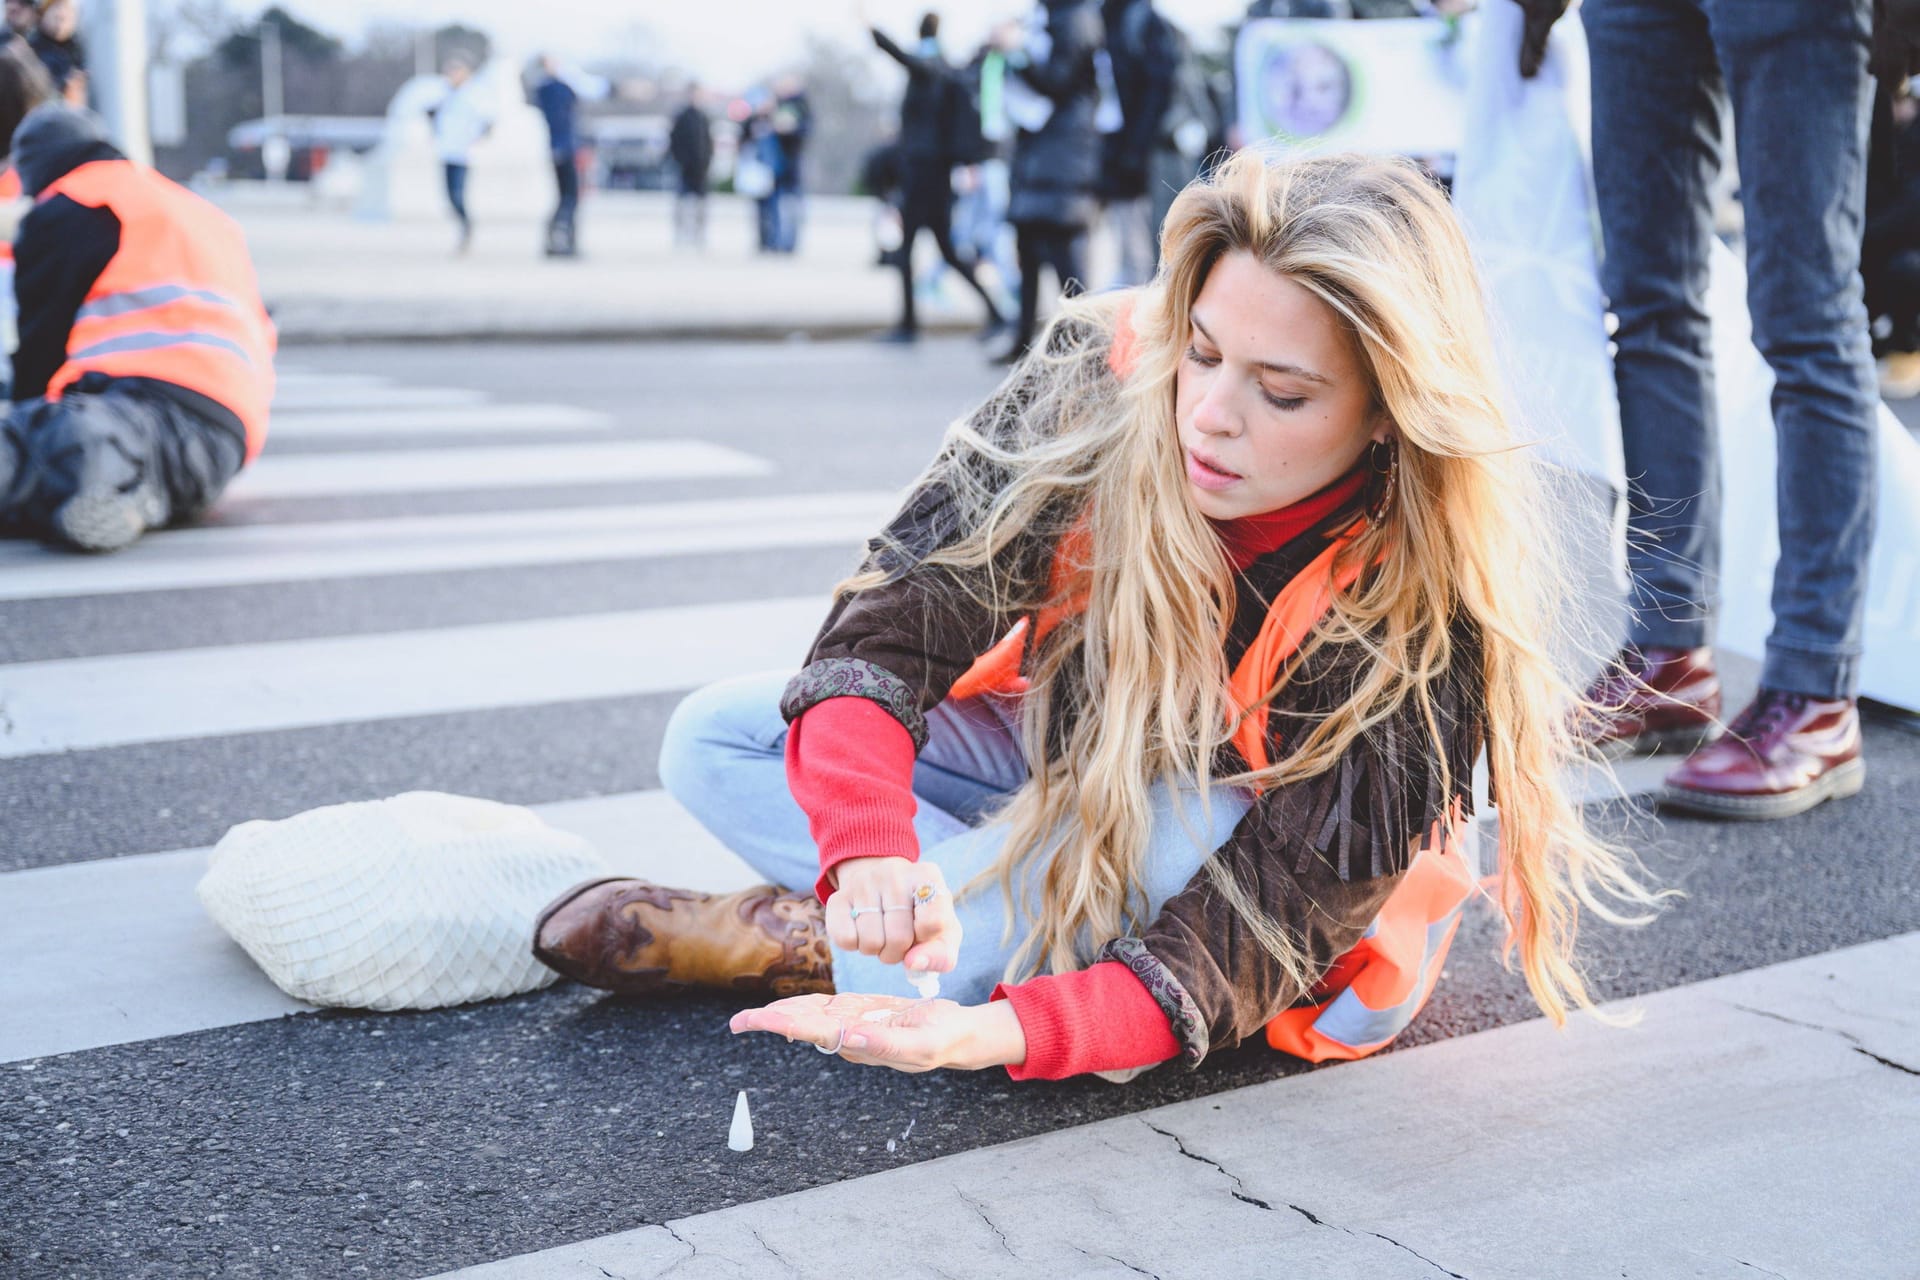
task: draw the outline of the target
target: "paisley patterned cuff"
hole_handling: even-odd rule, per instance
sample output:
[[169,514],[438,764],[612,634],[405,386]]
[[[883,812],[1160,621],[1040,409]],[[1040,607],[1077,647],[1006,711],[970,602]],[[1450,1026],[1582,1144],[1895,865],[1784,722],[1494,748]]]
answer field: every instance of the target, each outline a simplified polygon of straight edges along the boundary
[[1207,1054],[1210,1043],[1208,1028],[1193,1000],[1167,967],[1137,938],[1125,937],[1112,940],[1103,947],[1098,957],[1100,961],[1114,960],[1123,963],[1143,985],[1160,1007],[1180,1048],[1181,1059],[1189,1069],[1197,1067]]
[[930,732],[913,688],[904,680],[876,664],[853,658],[822,659],[806,667],[786,685],[779,707],[784,720],[790,723],[816,704],[837,697],[859,697],[874,702],[900,722],[909,732],[916,756],[925,746]]

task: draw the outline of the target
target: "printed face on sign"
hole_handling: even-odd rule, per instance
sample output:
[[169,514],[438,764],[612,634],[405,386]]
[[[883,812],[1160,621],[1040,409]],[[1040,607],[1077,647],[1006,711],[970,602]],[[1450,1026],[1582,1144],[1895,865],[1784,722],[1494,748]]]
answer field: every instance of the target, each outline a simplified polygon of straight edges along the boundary
[[1261,79],[1265,111],[1276,131],[1295,139],[1314,138],[1329,131],[1344,118],[1353,102],[1353,76],[1341,55],[1323,43],[1304,41],[1275,48],[1268,56]]

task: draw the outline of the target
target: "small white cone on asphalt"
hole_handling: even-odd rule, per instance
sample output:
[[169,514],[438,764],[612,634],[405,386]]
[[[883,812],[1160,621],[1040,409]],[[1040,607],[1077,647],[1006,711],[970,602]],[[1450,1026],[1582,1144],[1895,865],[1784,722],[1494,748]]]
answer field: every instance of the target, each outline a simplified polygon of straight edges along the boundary
[[738,1152],[750,1151],[754,1145],[754,1134],[746,1094],[742,1089],[737,1096],[728,1138],[728,1145],[731,1150]]

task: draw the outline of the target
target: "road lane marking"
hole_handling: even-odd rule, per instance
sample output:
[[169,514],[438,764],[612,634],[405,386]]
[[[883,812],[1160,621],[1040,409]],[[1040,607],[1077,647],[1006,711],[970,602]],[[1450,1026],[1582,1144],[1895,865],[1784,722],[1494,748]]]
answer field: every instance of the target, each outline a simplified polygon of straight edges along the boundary
[[275,457],[270,451],[237,477],[226,493],[233,499],[263,500],[319,496],[514,488],[552,485],[756,476],[772,472],[768,461],[722,446],[689,439],[575,444],[550,444]]
[[602,431],[611,427],[612,417],[602,412],[555,404],[485,404],[464,408],[369,408],[364,410],[284,413],[276,410],[270,419],[267,449],[271,450],[274,442],[351,439],[393,440],[472,434],[497,434],[567,430]]
[[[0,874],[0,899],[8,904],[9,927],[0,934],[0,1062],[78,1051],[278,1017],[312,1007],[281,992],[204,911],[194,893],[211,850],[199,847]],[[699,891],[729,892],[763,880],[661,789],[529,806],[552,826],[583,836],[599,850],[614,872]],[[235,813],[235,823],[255,815]]]
[[597,562],[779,547],[855,545],[885,522],[899,500],[890,492],[863,491],[726,500],[260,525],[207,526],[155,532],[116,556],[84,558],[25,541],[0,542],[0,600],[65,597],[557,563]]
[[741,672],[798,667],[828,605],[823,596],[809,596],[375,634],[22,663],[0,667],[0,758],[579,700],[604,699],[690,688]]

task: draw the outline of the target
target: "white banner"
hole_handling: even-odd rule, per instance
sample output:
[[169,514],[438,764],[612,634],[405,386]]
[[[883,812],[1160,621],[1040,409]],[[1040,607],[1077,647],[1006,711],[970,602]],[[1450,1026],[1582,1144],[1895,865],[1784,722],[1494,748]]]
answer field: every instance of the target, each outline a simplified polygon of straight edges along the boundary
[[1540,440],[1552,462],[1591,477],[1616,494],[1624,492],[1624,473],[1613,374],[1604,325],[1605,302],[1597,276],[1599,248],[1587,149],[1587,59],[1583,31],[1576,21],[1557,23],[1544,64],[1534,80],[1520,79],[1517,62],[1522,10],[1504,0],[1474,14],[1468,38],[1469,85],[1453,192],[1489,299],[1492,323],[1509,392],[1507,410],[1522,437]]

